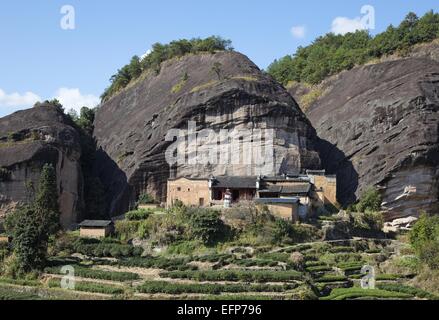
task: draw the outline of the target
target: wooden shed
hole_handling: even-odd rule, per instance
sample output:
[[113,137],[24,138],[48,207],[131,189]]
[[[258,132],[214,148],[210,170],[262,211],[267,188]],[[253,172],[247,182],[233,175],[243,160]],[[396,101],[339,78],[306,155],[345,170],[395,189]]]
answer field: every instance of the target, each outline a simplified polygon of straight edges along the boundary
[[80,230],[80,236],[90,238],[103,238],[108,236],[112,234],[114,230],[114,225],[113,221],[109,220],[85,220],[79,224]]

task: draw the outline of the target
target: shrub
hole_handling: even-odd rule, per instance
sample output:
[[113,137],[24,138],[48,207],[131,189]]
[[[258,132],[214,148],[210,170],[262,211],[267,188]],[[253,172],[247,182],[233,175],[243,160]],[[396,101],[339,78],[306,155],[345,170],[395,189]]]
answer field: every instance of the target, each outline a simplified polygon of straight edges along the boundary
[[74,247],[75,251],[82,254],[89,256],[102,257],[111,257],[115,258],[126,257],[141,256],[143,253],[143,248],[139,247],[135,247],[131,245],[126,245],[115,243],[106,243],[102,242],[92,243],[87,243],[82,240],[75,242]]
[[174,283],[162,281],[147,281],[136,289],[142,293],[152,293],[181,294],[185,293],[187,294],[191,293],[210,294],[231,293],[254,292],[283,292],[295,288],[295,285],[285,284],[285,285],[245,284],[197,284],[199,283],[191,284]]
[[319,283],[338,282],[347,281],[348,279],[347,277],[338,275],[324,275],[320,277],[319,276],[316,280],[315,278],[315,282]]
[[[74,266],[75,276],[86,278],[106,280],[117,281],[130,281],[139,279],[139,275],[135,273],[127,272],[120,272],[106,271],[94,269],[87,268],[78,266]],[[45,269],[45,273],[54,274],[61,274],[61,267],[49,267]]]
[[410,242],[421,261],[427,264],[430,268],[435,269],[439,269],[439,216],[429,216],[423,213],[420,218],[416,223],[410,233],[409,238]]
[[420,298],[427,299],[435,300],[439,299],[439,297],[427,291],[417,288],[405,285],[399,284],[395,284],[386,283],[382,284],[378,284],[377,287],[382,290],[399,292],[409,294]]
[[376,188],[372,187],[370,187],[363,193],[359,201],[355,206],[356,211],[359,212],[364,212],[362,213],[369,211],[375,212],[380,211],[381,208],[382,198],[379,192]]
[[408,299],[414,296],[411,294],[399,292],[389,291],[378,289],[365,289],[354,287],[352,288],[338,288],[333,290],[329,296],[320,298],[322,300],[344,300],[360,298],[377,298],[398,299]]
[[175,279],[190,279],[200,281],[234,281],[257,282],[280,282],[297,280],[301,279],[302,275],[301,273],[293,270],[287,271],[268,271],[256,270],[258,271],[250,270],[210,270],[206,271],[180,271],[166,272],[161,274],[162,277],[167,277]]
[[208,245],[212,245],[218,242],[226,239],[230,234],[230,230],[228,226],[224,224],[220,217],[220,213],[216,211],[209,209],[192,209],[190,213],[189,226],[189,231],[196,239],[201,240],[204,244]]
[[[76,281],[75,283],[74,290],[79,291],[97,293],[116,295],[124,293],[124,289],[119,286],[110,285],[106,284],[101,284],[90,282],[84,282]],[[48,283],[49,288],[61,288],[61,281],[58,279],[50,279]]]
[[107,260],[100,261],[100,264],[104,264],[117,265],[127,267],[154,268],[172,271],[173,270],[194,270],[198,267],[189,265],[190,259],[178,258],[170,259],[162,257],[154,257],[150,256],[148,257],[140,257],[126,258],[120,259],[116,262],[112,262]]
[[137,236],[140,223],[140,221],[127,221],[124,220],[120,221],[116,221],[115,226],[115,231],[118,236],[121,240],[126,240],[131,239]]
[[138,209],[139,210],[134,210],[127,213],[126,214],[125,216],[127,220],[131,221],[146,220],[153,212],[152,210]]

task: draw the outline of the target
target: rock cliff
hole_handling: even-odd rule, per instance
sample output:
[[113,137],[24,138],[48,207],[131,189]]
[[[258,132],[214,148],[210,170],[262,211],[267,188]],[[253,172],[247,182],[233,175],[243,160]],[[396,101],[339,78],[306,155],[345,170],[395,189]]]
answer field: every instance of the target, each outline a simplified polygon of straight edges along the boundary
[[[261,71],[244,55],[234,52],[219,52],[214,54],[205,54],[189,55],[163,63],[159,73],[150,73],[101,105],[96,115],[94,133],[100,150],[96,169],[107,190],[112,214],[123,212],[141,193],[146,192],[151,194],[161,201],[165,200],[167,178],[181,176],[204,177],[211,175],[253,175],[258,173],[258,167],[245,164],[219,164],[214,162],[194,165],[180,164],[170,168],[165,159],[165,152],[172,142],[164,140],[170,129],[179,128],[188,128],[188,121],[195,121],[197,131],[204,129],[213,129],[217,134],[222,130],[245,130],[254,132],[258,129],[274,129],[274,165],[269,174],[296,173],[301,171],[320,167],[320,160],[314,146],[317,140],[315,131],[294,100],[283,87]],[[231,154],[243,156],[243,150],[233,149]],[[194,150],[187,146],[184,148],[189,155]],[[245,141],[250,139],[248,135],[244,135],[241,139]],[[269,145],[268,141],[263,139],[263,145]]]
[[300,101],[306,95],[310,96],[317,93],[305,112],[321,139],[320,152],[323,163],[327,170],[338,175],[339,183],[339,200],[345,204],[352,202],[370,185],[376,185],[382,192],[387,219],[417,214],[422,210],[433,212],[437,207],[439,187],[439,64],[435,59],[437,51],[422,46],[413,51],[413,57],[393,59],[389,61],[355,68],[325,80],[318,88],[304,88],[296,85],[288,91]]
[[62,226],[67,228],[76,222],[82,201],[82,175],[79,160],[81,153],[78,133],[69,123],[69,119],[57,108],[49,105],[41,104],[41,105],[24,111],[20,111],[0,119],[0,217],[5,217],[16,205],[26,203],[32,200],[39,181],[40,172],[45,163],[51,163],[56,168]]

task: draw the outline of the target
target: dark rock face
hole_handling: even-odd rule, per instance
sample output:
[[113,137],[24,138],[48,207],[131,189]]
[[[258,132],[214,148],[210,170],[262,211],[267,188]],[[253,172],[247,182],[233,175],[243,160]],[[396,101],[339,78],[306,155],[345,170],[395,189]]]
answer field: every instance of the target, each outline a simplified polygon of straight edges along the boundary
[[[182,176],[203,177],[226,174],[243,176],[256,174],[258,168],[244,164],[233,165],[210,163],[206,165],[193,165],[183,164],[170,168],[165,159],[165,151],[172,142],[164,141],[169,129],[178,128],[188,129],[188,121],[196,121],[197,131],[208,128],[214,130],[217,134],[221,130],[237,130],[274,129],[274,165],[270,173],[274,174],[299,172],[308,169],[320,167],[320,158],[315,150],[316,136],[315,131],[290,95],[270,77],[264,74],[246,56],[233,52],[220,52],[215,54],[191,55],[164,63],[159,74],[149,74],[101,106],[96,116],[94,133],[100,149],[97,170],[108,191],[111,214],[117,214],[126,210],[140,193],[148,192],[164,202],[166,195],[166,183],[168,178]],[[232,152],[242,154],[242,150],[234,150]],[[184,149],[190,154],[190,147]]]
[[322,86],[323,95],[312,104],[306,113],[321,139],[320,152],[323,163],[327,170],[338,174],[339,200],[345,204],[354,201],[368,186],[375,185],[381,190],[388,219],[419,214],[420,210],[434,211],[438,202],[439,182],[439,63],[429,58],[407,58],[357,68],[344,72],[325,81]]
[[78,134],[75,129],[68,124],[68,120],[61,111],[51,106],[42,105],[28,110],[20,111],[0,119],[0,169],[4,173],[0,175],[0,217],[8,214],[16,205],[27,203],[33,199],[34,192],[38,185],[41,170],[45,163],[52,163],[56,169],[61,215],[61,223],[66,229],[76,222],[82,201],[82,175],[79,160],[81,153]]

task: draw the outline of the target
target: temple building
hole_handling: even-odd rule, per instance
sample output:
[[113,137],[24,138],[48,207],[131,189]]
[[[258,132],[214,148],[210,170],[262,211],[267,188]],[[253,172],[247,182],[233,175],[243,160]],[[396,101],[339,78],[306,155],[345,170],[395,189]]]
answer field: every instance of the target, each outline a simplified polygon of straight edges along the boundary
[[324,206],[338,206],[336,195],[336,176],[325,175],[325,171],[308,170],[304,175],[286,175],[274,177],[258,176],[239,177],[233,176],[222,176],[206,178],[185,178],[169,179],[167,187],[167,205],[172,206],[177,199],[188,206],[217,207],[223,206],[226,193],[231,194],[233,204],[243,201],[253,201],[258,204],[266,205],[272,212],[286,219],[293,220],[303,219],[316,213]]

